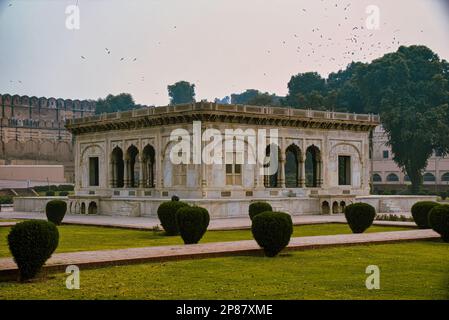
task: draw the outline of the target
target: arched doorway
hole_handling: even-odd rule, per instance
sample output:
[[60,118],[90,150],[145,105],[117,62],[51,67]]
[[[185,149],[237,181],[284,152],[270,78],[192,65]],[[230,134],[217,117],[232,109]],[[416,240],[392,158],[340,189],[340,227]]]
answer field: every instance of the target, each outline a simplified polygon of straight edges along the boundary
[[93,201],[89,203],[88,209],[88,213],[89,215],[93,215],[97,214],[97,205],[95,201]]
[[341,213],[344,213],[345,211],[346,205],[345,201],[341,201],[340,203],[340,207]]
[[155,150],[151,145],[147,145],[143,150],[142,158],[143,164],[143,174],[142,172],[143,180],[143,187],[146,188],[154,188],[155,186],[155,175],[154,177],[155,169]]
[[335,213],[340,213],[339,208],[340,210],[339,205],[337,201],[334,201],[332,207],[332,213],[337,214]]
[[302,173],[301,175],[302,159],[301,152],[298,146],[294,145],[290,145],[286,150],[285,175],[285,182],[287,188],[294,188],[301,187],[301,183]]
[[123,152],[120,147],[115,147],[112,152],[111,157],[111,164],[112,168],[111,172],[112,176],[111,180],[111,184],[113,188],[120,188],[124,187],[124,167]]
[[317,146],[311,145],[313,146],[308,147],[306,153],[305,170],[306,186],[310,188],[316,188],[321,186],[321,156],[320,151]]
[[[264,186],[267,188],[275,188],[280,187],[279,178],[279,167],[280,151],[279,147],[275,144],[271,144],[266,147],[265,159],[264,164],[265,173],[264,178]],[[277,171],[273,172],[275,168]],[[275,167],[277,163],[277,168]]]
[[330,214],[330,207],[328,202],[326,201],[325,200],[322,204],[321,209],[322,214]]
[[80,213],[82,214],[86,214],[86,206],[84,202],[82,203],[81,204],[81,209]]
[[137,156],[139,152],[137,148],[133,145],[131,145],[128,149],[126,153],[125,162],[125,187],[129,187],[134,188],[138,187],[139,183],[139,175],[140,175],[138,166],[136,166]]

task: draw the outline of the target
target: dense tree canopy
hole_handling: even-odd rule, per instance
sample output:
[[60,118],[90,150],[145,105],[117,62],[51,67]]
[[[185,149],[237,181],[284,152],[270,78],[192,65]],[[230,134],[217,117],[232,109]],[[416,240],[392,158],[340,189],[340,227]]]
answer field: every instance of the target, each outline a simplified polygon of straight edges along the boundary
[[274,94],[270,94],[267,92],[264,93],[258,90],[254,89],[248,89],[242,93],[238,94],[231,94],[231,104],[242,104],[262,106],[268,106],[266,105],[276,106],[280,105],[280,101],[281,97],[279,97]]
[[176,83],[168,86],[168,92],[170,99],[170,104],[175,105],[175,104],[179,104],[190,103],[195,102],[195,85],[190,83],[186,81],[180,81]]
[[96,101],[96,114],[124,111],[132,109],[139,107],[140,106],[136,105],[131,95],[127,93],[122,93],[118,95],[114,95],[110,94],[104,99],[101,98]]
[[412,191],[417,192],[422,182],[422,172],[427,165],[427,161],[436,149],[446,155],[449,150],[449,87],[447,63],[425,46],[411,46],[409,47],[400,47],[398,51],[384,56],[361,68],[357,72],[356,79],[364,104],[365,112],[372,112],[381,113],[382,123],[389,137],[389,143],[394,154],[394,159],[397,164],[406,171],[412,183]]
[[449,151],[449,64],[425,46],[401,46],[397,52],[387,54],[369,64],[352,63],[345,69],[329,75],[328,79],[323,79],[319,74],[312,72],[299,74],[292,77],[288,85],[289,93],[283,104],[299,108],[321,108],[329,110],[362,113],[377,113],[381,115],[382,123],[388,135],[395,161],[409,176],[412,183],[412,191],[417,192],[422,184],[422,172],[427,165],[427,161],[436,149],[446,155]]

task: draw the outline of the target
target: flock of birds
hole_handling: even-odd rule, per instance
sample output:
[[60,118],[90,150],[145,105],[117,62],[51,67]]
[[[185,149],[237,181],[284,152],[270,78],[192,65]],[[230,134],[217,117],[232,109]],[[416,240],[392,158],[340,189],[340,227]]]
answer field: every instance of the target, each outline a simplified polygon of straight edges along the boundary
[[[308,8],[299,8],[299,19],[306,19],[313,15],[315,23],[320,26],[314,26],[292,34],[290,39],[281,40],[280,47],[266,48],[266,53],[270,55],[280,50],[295,50],[300,64],[310,64],[311,58],[316,68],[322,67],[325,63],[331,62],[340,69],[343,68],[352,61],[356,60],[367,61],[383,54],[387,52],[395,50],[401,43],[399,38],[400,34],[400,29],[393,30],[390,41],[385,42],[386,37],[384,32],[389,32],[389,28],[385,27],[387,23],[383,22],[383,27],[386,31],[382,30],[382,39],[377,38],[378,34],[377,30],[368,30],[365,25],[364,27],[366,16],[361,17],[359,21],[354,24],[354,20],[351,11],[352,7],[351,3],[335,3],[336,0],[320,0],[326,4],[322,11],[316,12]],[[136,57],[115,56],[117,63],[135,62],[139,59]],[[105,46],[104,54],[108,56],[114,56],[112,50]],[[90,58],[85,54],[79,56],[81,60],[87,62]],[[320,22],[315,17],[322,19],[328,19],[331,17],[334,19],[328,21]],[[139,79],[141,83],[145,81],[145,76],[141,75]],[[333,37],[330,33],[334,34],[337,29],[338,39]],[[267,72],[262,70],[263,76],[267,76]],[[341,37],[340,34],[347,34],[346,38]],[[177,31],[177,26],[173,26],[173,30]],[[157,42],[157,46],[161,45],[161,42]],[[92,58],[95,62],[97,58]],[[129,86],[133,82],[128,82]],[[11,2],[8,6],[12,6]],[[21,84],[21,80],[17,82]]]

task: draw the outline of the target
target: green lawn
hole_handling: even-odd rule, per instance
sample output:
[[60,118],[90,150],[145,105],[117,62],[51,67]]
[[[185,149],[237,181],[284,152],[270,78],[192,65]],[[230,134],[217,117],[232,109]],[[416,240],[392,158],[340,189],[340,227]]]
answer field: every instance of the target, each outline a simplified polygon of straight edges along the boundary
[[[68,252],[94,250],[116,249],[134,247],[158,246],[179,244],[183,244],[182,240],[179,236],[171,237],[164,236],[164,232],[158,232],[111,228],[69,225],[63,225],[58,227],[60,234],[60,242],[56,252]],[[349,227],[345,224],[322,224],[320,225],[313,225],[295,226],[293,237],[324,235],[344,234],[351,233]],[[253,238],[250,230],[233,230],[229,231],[208,231],[200,242],[216,242],[246,240]],[[10,229],[9,227],[0,227],[0,257],[11,256],[7,244],[7,235]],[[373,226],[366,232],[376,232],[389,231],[408,230],[411,228],[399,227]]]
[[[0,284],[0,299],[449,299],[449,245],[440,241],[421,241],[409,243],[353,246],[290,252],[282,254],[275,258],[267,258],[260,256],[240,256],[159,263],[153,263],[86,270],[80,270],[80,290],[69,290],[65,288],[65,273],[50,274],[47,279],[29,283],[5,282]],[[377,265],[380,269],[380,290],[367,290],[365,286],[366,277],[365,270],[368,265]]]

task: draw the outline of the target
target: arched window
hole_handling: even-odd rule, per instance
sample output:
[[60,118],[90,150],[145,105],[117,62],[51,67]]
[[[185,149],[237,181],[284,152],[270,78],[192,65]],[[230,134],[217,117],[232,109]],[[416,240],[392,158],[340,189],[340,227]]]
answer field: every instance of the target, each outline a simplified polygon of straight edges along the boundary
[[441,178],[441,180],[445,182],[449,182],[449,172],[445,173],[444,173]]
[[155,149],[150,145],[146,145],[144,149],[143,150],[143,173],[142,171],[143,187],[146,188],[154,188],[155,185],[154,180],[155,182],[154,176],[155,178],[154,172],[155,174]]
[[429,173],[425,173],[423,176],[423,181],[426,182],[435,182],[436,180],[435,176],[433,175],[435,174]]
[[119,147],[115,147],[112,152],[111,157],[112,175],[111,184],[113,188],[122,188],[124,185],[124,167],[123,152]]
[[[265,167],[264,184],[265,188],[275,188],[280,187],[278,179],[279,175],[279,168],[280,150],[278,145],[274,144],[271,144],[266,147],[265,162],[264,169]],[[273,169],[276,168],[276,162],[277,164],[277,171],[273,173]]]
[[291,144],[286,150],[285,174],[286,186],[288,188],[293,188],[300,187],[301,183],[301,162],[302,162],[300,149],[295,145]]
[[320,150],[315,146],[310,146],[306,151],[305,172],[306,182],[306,186],[315,188],[321,186],[321,159]]
[[388,175],[387,178],[387,182],[399,182],[399,178],[398,175],[397,175],[393,173],[392,173]]
[[126,153],[125,160],[125,168],[126,174],[124,175],[128,178],[126,179],[125,180],[125,187],[129,187],[134,188],[138,187],[139,183],[140,174],[138,166],[136,166],[136,163],[138,159],[137,157],[139,153],[139,150],[133,145],[131,145],[128,149]]
[[376,173],[374,174],[373,175],[373,182],[382,182],[382,179],[380,175]]

